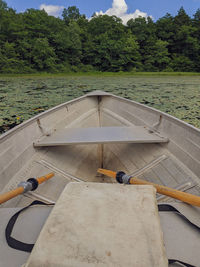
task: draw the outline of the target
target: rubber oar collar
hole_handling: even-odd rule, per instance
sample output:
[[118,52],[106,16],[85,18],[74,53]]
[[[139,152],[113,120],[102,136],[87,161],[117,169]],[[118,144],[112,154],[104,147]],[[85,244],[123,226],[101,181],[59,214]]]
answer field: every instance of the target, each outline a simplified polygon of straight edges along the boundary
[[130,184],[130,182],[131,176],[128,175],[122,171],[115,172],[110,170],[104,169],[99,168],[97,171],[97,172],[105,175],[109,177],[111,177],[117,180],[118,183],[123,184],[123,183],[126,184]]
[[120,172],[117,172],[116,177],[117,182],[121,184],[123,183],[124,184],[130,184],[130,182],[131,176],[128,175],[122,171],[118,171]]

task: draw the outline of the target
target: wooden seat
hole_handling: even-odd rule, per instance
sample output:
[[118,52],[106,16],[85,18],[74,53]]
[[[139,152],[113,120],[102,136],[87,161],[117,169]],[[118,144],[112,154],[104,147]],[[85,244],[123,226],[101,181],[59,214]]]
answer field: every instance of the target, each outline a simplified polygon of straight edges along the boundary
[[44,146],[59,146],[67,145],[90,144],[95,144],[118,143],[156,143],[167,142],[168,140],[167,138],[163,137],[157,133],[149,131],[148,129],[142,126],[135,126],[133,127],[102,127],[80,128],[64,128],[62,131],[56,132],[49,136],[46,136],[40,140],[39,140],[33,144],[37,147]]

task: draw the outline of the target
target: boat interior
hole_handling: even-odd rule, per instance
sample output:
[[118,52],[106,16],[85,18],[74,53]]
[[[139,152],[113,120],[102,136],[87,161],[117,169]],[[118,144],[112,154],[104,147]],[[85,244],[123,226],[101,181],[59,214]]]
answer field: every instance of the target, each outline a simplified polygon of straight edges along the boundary
[[[35,117],[0,136],[0,193],[15,189],[19,183],[31,177],[38,177],[53,171],[56,175],[50,180],[38,187],[36,191],[31,191],[17,197],[1,205],[0,216],[4,220],[0,227],[0,232],[2,236],[10,216],[18,210],[35,200],[39,200],[49,204],[56,203],[67,183],[74,182],[117,183],[114,179],[106,177],[96,172],[99,167],[115,171],[123,171],[127,174],[162,185],[170,187],[199,196],[200,192],[200,131],[193,127],[175,118],[147,106],[103,92],[97,91],[58,106]],[[171,258],[180,255],[182,261],[189,262],[195,266],[200,266],[200,257],[198,253],[200,248],[199,235],[196,229],[190,229],[183,222],[180,227],[176,226],[171,234],[170,242],[174,243],[173,249],[171,243],[167,252]],[[16,225],[15,234],[19,237],[26,228],[27,220],[33,227],[38,228],[34,236],[26,237],[35,240],[52,208],[48,207],[39,208],[35,207],[32,213],[29,211],[20,218],[22,227]],[[4,249],[0,249],[0,257],[5,264],[0,266],[21,266],[26,260],[28,256],[26,252],[20,252],[6,246],[4,241]],[[174,203],[181,209],[184,214],[189,214],[194,222],[200,226],[200,209],[180,202],[165,196],[157,194],[157,203]],[[183,232],[191,234],[191,242],[187,240],[183,246],[179,234],[183,237]],[[162,215],[160,219],[162,226],[169,230],[166,220],[166,216]],[[36,214],[39,214],[40,222],[36,222]],[[169,266],[180,266],[176,262]],[[173,221],[173,216],[167,216]],[[9,258],[10,253],[15,256]]]

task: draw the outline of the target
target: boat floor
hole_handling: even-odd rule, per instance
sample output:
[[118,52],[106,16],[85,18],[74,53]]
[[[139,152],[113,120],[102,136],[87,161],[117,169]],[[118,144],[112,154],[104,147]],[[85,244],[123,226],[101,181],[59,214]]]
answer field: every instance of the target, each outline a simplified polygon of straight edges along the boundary
[[[190,261],[194,255],[199,255],[198,250],[199,244],[198,231],[185,225],[181,218],[177,218],[175,214],[170,214],[160,213],[161,224],[164,234],[164,238],[167,254],[176,256],[179,255],[186,255],[186,260],[188,254]],[[0,240],[3,240],[3,244],[0,251],[1,259],[0,266],[6,266],[1,264],[6,264],[7,267],[16,267],[20,266],[27,261],[29,254],[25,252],[19,251],[8,247],[5,238],[5,229],[8,221],[14,213],[20,210],[19,206],[23,206],[33,201],[33,199],[40,199],[48,203],[54,202],[56,199],[56,193],[50,200],[50,192],[46,196],[45,191],[42,190],[38,193],[29,193],[22,197],[15,203],[16,207],[14,208],[1,208],[0,211],[1,222],[0,233]],[[15,227],[12,235],[17,239],[21,240],[28,243],[35,243],[42,228],[51,211],[52,207],[48,207],[32,207],[20,216]],[[195,182],[195,176],[194,178],[192,187],[191,179],[188,172],[184,167],[182,170],[176,159],[173,158],[168,155],[162,155],[157,158],[136,171],[133,172],[139,176],[148,177],[148,179],[154,181],[154,177],[150,178],[150,174],[155,175],[160,167],[165,168],[170,165],[173,170],[180,171],[182,177],[186,177],[183,179],[182,190],[189,192],[200,189]],[[24,172],[20,173],[23,175],[27,172],[35,172],[35,169],[40,168],[44,170],[53,170],[56,174],[56,179],[60,179],[59,188],[54,187],[54,189],[57,193],[62,190],[60,186],[67,184],[70,180],[80,182],[80,177],[72,175],[56,167],[51,162],[50,164],[48,157],[36,155],[29,165],[24,168]],[[103,182],[103,177],[94,176],[92,180]],[[188,238],[186,243],[184,241],[184,250],[181,244],[181,238]],[[172,267],[177,267],[181,265],[174,263],[169,265]],[[168,199],[161,199],[158,201],[162,202],[171,201]],[[196,224],[200,225],[199,217]],[[190,209],[186,212],[190,214]],[[193,250],[189,248],[193,246]],[[17,182],[15,178],[14,182]],[[197,258],[195,260],[196,263]]]
[[[16,187],[19,182],[25,180],[29,177],[33,177],[53,171],[55,173],[55,177],[40,186],[37,190],[18,197],[2,205],[1,212],[10,216],[5,217],[8,221],[10,217],[20,207],[24,207],[36,199],[41,200],[47,203],[52,203],[56,202],[64,188],[70,181],[77,182],[100,182],[115,183],[115,181],[96,173],[98,167],[104,167],[115,171],[122,170],[128,173],[143,179],[161,184],[194,194],[200,195],[200,185],[196,176],[166,149],[164,145],[160,144],[109,144],[103,145],[80,145],[74,146],[46,147],[38,148],[37,151],[27,164],[15,175],[5,187],[3,191],[7,191]],[[28,253],[13,250],[4,244],[7,248],[3,253],[5,261],[9,258],[5,255],[15,255],[15,263],[21,263],[26,261],[28,257]],[[175,200],[157,195],[158,202],[170,202]],[[175,255],[181,245],[177,246],[177,243],[173,241],[174,235],[169,243],[175,243],[174,252],[171,247],[171,253]],[[35,235],[39,234],[41,228],[45,220],[41,215],[42,224],[37,227]],[[165,221],[165,217],[161,216],[161,222],[168,229],[169,228]],[[29,226],[33,220],[34,215],[30,215],[28,221]],[[190,252],[196,255],[195,249],[185,248]],[[169,265],[174,267],[179,265],[174,263]],[[2,231],[4,236],[6,222]],[[14,267],[12,259],[10,266]],[[186,230],[181,228],[184,234]],[[197,233],[191,233],[194,237]],[[181,240],[179,237],[174,240]],[[38,211],[44,214],[43,211]],[[175,234],[178,234],[178,230]],[[16,264],[15,266],[21,266]]]
[[[103,177],[96,172],[99,167],[102,167],[116,171],[122,170],[127,173],[142,179],[170,187],[200,196],[200,186],[199,179],[181,162],[176,158],[161,144],[107,144],[105,145],[83,145],[55,147],[44,147],[39,149],[30,160],[10,181],[4,188],[2,192],[5,192],[14,188],[22,181],[30,177],[37,177],[52,171],[55,173],[55,177],[46,183],[41,185],[35,192],[26,193],[25,195],[17,197],[17,199],[11,200],[7,203],[2,205],[4,207],[20,207],[29,203],[34,199],[39,199],[48,202],[56,202],[65,185],[71,181],[84,182],[101,182],[116,183],[111,178]],[[171,199],[158,195],[158,201],[172,201]],[[102,149],[105,152],[102,159]]]

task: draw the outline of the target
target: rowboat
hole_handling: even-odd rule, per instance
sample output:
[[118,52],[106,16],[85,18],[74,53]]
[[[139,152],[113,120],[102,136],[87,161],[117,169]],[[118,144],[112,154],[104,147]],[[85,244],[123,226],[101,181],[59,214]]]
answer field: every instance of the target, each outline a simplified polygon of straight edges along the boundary
[[[177,266],[180,262],[184,266],[200,266],[200,237],[199,233],[200,221],[200,208],[162,194],[151,185],[128,185],[131,176],[139,179],[165,186],[199,197],[200,193],[200,130],[180,120],[162,112],[139,103],[116,96],[102,91],[93,92],[50,109],[19,125],[0,136],[0,191],[2,195],[6,192],[25,187],[21,182],[33,177],[43,176],[42,181],[47,178],[54,177],[43,183],[34,191],[25,190],[17,196],[0,205],[0,267],[35,266]],[[100,168],[109,170],[113,173],[123,172],[127,185],[119,184],[114,178],[96,172]],[[34,205],[12,219],[15,214],[35,200],[38,205]],[[25,246],[36,242],[35,246]],[[45,176],[48,172],[53,174]]]

